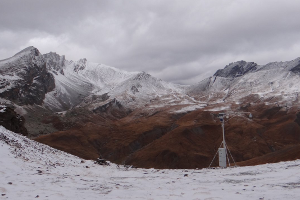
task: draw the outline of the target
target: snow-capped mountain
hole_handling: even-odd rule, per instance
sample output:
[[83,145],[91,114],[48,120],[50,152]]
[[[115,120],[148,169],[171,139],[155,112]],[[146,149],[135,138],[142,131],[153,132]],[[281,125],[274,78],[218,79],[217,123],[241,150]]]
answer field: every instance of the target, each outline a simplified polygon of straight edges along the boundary
[[84,99],[90,95],[95,95],[98,93],[102,94],[107,93],[113,89],[117,85],[131,77],[137,73],[131,73],[116,69],[116,68],[106,66],[102,64],[92,63],[89,62],[85,59],[81,59],[77,62],[71,61],[66,60],[64,56],[60,56],[55,53],[50,53],[43,55],[48,69],[52,74],[55,78],[55,89],[51,92],[47,94],[43,105],[50,107],[48,108],[56,110],[61,110],[68,109],[83,102]]
[[5,60],[0,60],[0,97],[13,101],[20,105],[33,104],[42,104],[45,98],[45,94],[49,92],[54,89],[54,77],[47,71],[45,63],[41,55],[37,49],[32,47],[28,47],[12,57]]
[[105,65],[90,62],[85,59],[81,59],[77,61],[68,61],[65,57],[52,52],[42,55],[35,47],[28,47],[10,58],[5,60],[0,61],[0,72],[1,80],[0,97],[11,101],[19,105],[30,105],[37,104],[54,111],[60,111],[67,110],[76,106],[85,107],[90,110],[94,110],[102,106],[108,105],[112,102],[119,102],[119,104],[130,109],[140,108],[167,107],[181,105],[173,109],[181,110],[186,107],[185,111],[201,108],[208,103],[212,104],[224,102],[241,102],[246,98],[263,99],[268,102],[272,103],[283,104],[298,101],[299,88],[297,86],[299,80],[300,58],[286,62],[276,62],[265,65],[258,65],[252,62],[239,61],[230,64],[219,70],[212,76],[192,86],[181,86],[158,79],[145,72],[128,72]]
[[[183,99],[182,104],[195,104],[195,101],[190,99],[184,92],[186,87],[166,82],[156,78],[145,72],[128,72],[102,64],[92,63],[83,58],[78,61],[70,61],[65,59],[65,57],[52,52],[42,55],[35,47],[28,47],[11,58],[0,62],[2,79],[1,77],[2,91],[1,96],[18,104],[20,100],[23,106],[27,104],[31,105],[34,104],[42,105],[46,108],[55,111],[60,111],[67,110],[77,105],[84,106],[93,103],[89,108],[92,109],[116,100],[123,105],[132,109],[143,106],[153,100],[162,97],[166,97],[163,104],[168,104],[166,98],[175,94],[178,98]],[[24,93],[23,90],[27,91],[28,84],[32,90]],[[42,85],[45,89],[36,88],[36,85]],[[38,73],[31,71],[37,68],[41,71]],[[97,97],[106,96],[105,100]],[[26,89],[22,89],[25,85]]]
[[53,111],[63,111],[77,106],[86,108],[90,110],[98,110],[117,102],[119,106],[132,110],[139,108],[147,109],[160,108],[167,108],[172,112],[184,112],[205,107],[207,103],[212,104],[249,101],[262,101],[279,105],[285,105],[298,102],[298,95],[300,91],[298,84],[300,77],[300,58],[291,61],[270,63],[266,65],[258,65],[252,62],[240,61],[232,63],[219,70],[212,76],[194,85],[184,86],[166,82],[156,78],[145,72],[128,72],[101,64],[93,63],[83,59],[76,61],[69,61],[65,57],[52,52],[42,55],[35,47],[28,47],[10,58],[0,61],[0,80],[1,84],[0,93],[2,103],[8,100],[17,105],[31,105],[36,104]]
[[298,101],[298,95],[300,91],[298,84],[300,78],[299,74],[300,58],[291,61],[270,63],[266,65],[258,65],[254,63],[248,63],[244,61],[235,62],[228,65],[223,69],[216,72],[213,76],[208,78],[197,84],[190,87],[188,93],[201,98],[205,98],[206,101],[225,102],[234,101],[236,102],[243,101],[243,98],[254,96],[257,98],[262,98],[265,102],[269,102],[281,104]]
[[42,55],[35,47],[28,47],[9,59],[0,61],[1,77],[1,97],[22,105],[31,104],[37,104],[56,111],[66,110],[84,102],[84,100],[88,101],[90,95],[102,95],[107,94],[109,100],[117,99],[121,102],[125,104],[135,101],[134,105],[143,104],[151,98],[151,96],[164,95],[172,91],[182,91],[181,87],[159,80],[144,72],[128,72],[101,64],[88,62],[85,58],[78,61],[69,61],[65,59],[65,56],[61,56],[55,53],[50,53]]

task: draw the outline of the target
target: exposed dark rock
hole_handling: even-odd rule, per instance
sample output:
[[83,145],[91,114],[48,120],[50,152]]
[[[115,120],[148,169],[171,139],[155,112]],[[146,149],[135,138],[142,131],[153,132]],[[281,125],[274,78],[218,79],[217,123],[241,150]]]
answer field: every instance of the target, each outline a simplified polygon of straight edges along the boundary
[[99,112],[104,112],[108,111],[109,108],[114,107],[118,108],[122,108],[122,106],[120,102],[119,102],[115,99],[114,99],[108,103],[98,107],[92,111],[96,113]]
[[27,130],[24,126],[25,120],[22,116],[18,115],[13,109],[9,107],[1,106],[0,109],[0,125],[1,125],[7,129],[17,133],[21,133],[23,135],[27,136],[28,134]]
[[53,75],[48,72],[46,68],[46,64],[43,58],[39,52],[36,48],[31,47],[24,50],[14,56],[17,56],[13,62],[7,62],[2,65],[0,72],[0,74],[15,77],[11,80],[2,79],[0,84],[3,89],[6,87],[8,88],[1,93],[0,92],[0,97],[10,100],[20,105],[31,105],[35,104],[42,105],[46,93],[51,91],[55,88],[55,84]]
[[132,80],[146,80],[150,78],[151,76],[151,75],[145,72],[140,72],[142,73],[137,74],[135,78]]
[[104,93],[106,94],[98,95],[92,95],[92,101],[101,101],[101,102],[105,101],[109,99],[109,97],[108,93]]
[[74,70],[76,72],[80,71],[81,70],[85,69],[86,65],[87,59],[83,58],[85,59],[80,59],[78,63],[75,65]]
[[134,94],[140,91],[138,89],[134,84],[131,88],[132,93]]
[[232,63],[228,65],[223,69],[220,69],[213,75],[216,76],[230,78],[235,78],[233,77],[241,76],[249,72],[254,71],[257,69],[257,64],[253,62],[237,61],[239,62]]
[[110,165],[105,159],[99,158],[95,161],[95,164],[104,165],[109,166]]
[[300,62],[299,64],[290,70],[291,71],[297,74],[300,74]]
[[64,75],[63,67],[65,66],[65,56],[61,56],[55,53],[51,52],[47,54],[45,54],[43,55],[44,61],[45,59],[46,65],[48,70],[53,72],[53,73],[57,74],[57,72],[63,75]]
[[103,105],[98,107],[93,110],[94,113],[104,114],[118,118],[122,118],[128,115],[128,114],[132,111],[128,109],[124,107],[123,107],[121,103],[115,99],[113,99],[113,100]]
[[300,111],[298,114],[297,112],[296,118],[294,122],[296,122],[300,127]]

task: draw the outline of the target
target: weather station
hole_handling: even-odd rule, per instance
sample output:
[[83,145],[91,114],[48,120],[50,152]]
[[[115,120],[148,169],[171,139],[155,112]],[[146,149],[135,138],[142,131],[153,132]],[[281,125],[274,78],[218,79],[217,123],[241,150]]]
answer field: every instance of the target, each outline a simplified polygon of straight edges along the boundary
[[225,118],[228,121],[233,118],[240,115],[241,114],[249,114],[249,118],[252,119],[252,114],[249,112],[239,112],[235,113],[231,113],[231,115],[234,115],[230,118],[229,119],[229,114],[223,113],[219,113],[217,118],[220,120],[222,129],[222,141],[214,157],[209,166],[209,169],[215,159],[215,158],[218,153],[219,159],[219,167],[224,168],[228,167],[226,166],[231,166],[230,164],[230,160],[228,155],[230,155],[231,158],[234,164],[235,167],[236,165],[235,161],[226,143],[225,138]]

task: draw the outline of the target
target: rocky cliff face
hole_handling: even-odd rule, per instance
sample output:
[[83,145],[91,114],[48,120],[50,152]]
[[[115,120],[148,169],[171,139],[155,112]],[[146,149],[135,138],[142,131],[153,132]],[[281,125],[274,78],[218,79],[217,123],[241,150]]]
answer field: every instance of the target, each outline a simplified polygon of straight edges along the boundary
[[33,47],[29,47],[20,52],[14,56],[8,59],[0,61],[0,75],[1,77],[0,82],[1,88],[0,93],[0,97],[10,100],[20,105],[31,105],[36,104],[41,105],[45,98],[45,94],[49,92],[55,88],[54,77],[48,72],[46,68],[46,64],[43,58],[37,49]]
[[257,69],[257,64],[252,62],[240,61],[236,62],[235,62],[228,65],[223,69],[219,69],[214,75],[215,76],[217,76],[229,78],[233,78],[238,76],[242,76],[249,72],[254,71]]
[[61,56],[55,53],[51,52],[50,53],[44,54],[43,57],[44,58],[47,70],[52,72],[56,74],[59,73],[63,75],[64,75],[64,71],[63,69],[65,65],[65,56]]
[[21,133],[22,135],[27,136],[28,134],[27,130],[24,126],[25,121],[23,117],[17,114],[12,108],[1,105],[0,108],[0,125],[12,131],[17,133]]
[[299,64],[292,68],[290,71],[294,72],[292,73],[300,74],[300,62],[299,60]]

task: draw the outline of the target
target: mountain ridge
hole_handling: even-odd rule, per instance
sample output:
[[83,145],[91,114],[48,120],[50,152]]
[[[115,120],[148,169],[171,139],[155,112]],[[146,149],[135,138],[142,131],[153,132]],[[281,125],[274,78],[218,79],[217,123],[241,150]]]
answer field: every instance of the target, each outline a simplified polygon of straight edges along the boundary
[[[215,102],[215,97],[212,98],[212,93],[220,93],[216,96],[222,101],[234,96],[233,93],[238,93],[237,90],[245,91],[249,88],[256,89],[256,93],[263,91],[261,88],[271,87],[280,89],[280,80],[284,78],[279,76],[276,80],[262,72],[277,74],[285,73],[285,76],[291,76],[287,72],[297,75],[299,70],[300,62],[300,58],[291,61],[283,62],[275,62],[264,65],[258,65],[252,62],[238,61],[225,66],[224,69],[220,69],[212,76],[205,79],[194,85],[185,86],[166,82],[156,78],[145,72],[128,72],[104,65],[90,62],[85,59],[81,59],[77,61],[72,61],[66,60],[65,56],[61,56],[53,52],[41,55],[37,48],[31,46],[19,52],[9,59],[21,63],[27,63],[28,67],[37,65],[41,67],[45,64],[48,75],[54,78],[55,86],[53,89],[53,82],[51,87],[45,91],[45,95],[44,99],[37,102],[30,101],[30,102],[25,101],[25,105],[35,103],[41,105],[43,100],[43,106],[58,111],[68,110],[78,105],[91,95],[103,95],[107,93],[112,99],[117,98],[122,98],[118,100],[125,104],[131,100],[141,97],[142,105],[146,103],[142,96],[166,96],[173,91],[182,98],[185,103],[194,104],[187,96],[191,97],[196,100],[210,102]],[[11,64],[7,64],[7,59],[0,61],[2,75],[4,68],[11,68]],[[6,81],[1,88],[5,91],[5,84],[12,86]],[[11,79],[19,79],[18,76],[10,76]],[[262,82],[260,79],[266,78],[267,76],[267,81]],[[280,91],[287,91],[286,86]],[[244,92],[240,98],[247,96]],[[239,101],[236,96],[234,101]],[[259,83],[262,87],[256,87]],[[150,89],[145,91],[145,87]],[[240,88],[238,85],[245,86]],[[294,89],[296,93],[299,91]]]
[[[300,102],[298,97],[300,90],[298,86],[300,78],[298,71],[300,58],[285,62],[275,62],[264,65],[258,65],[252,62],[240,61],[228,64],[213,75],[196,84],[188,86],[170,83],[154,77],[146,72],[128,72],[101,64],[89,62],[86,58],[75,61],[69,61],[65,57],[52,52],[42,55],[35,47],[29,47],[8,60],[0,61],[0,102],[11,106],[25,118],[25,126],[28,131],[28,136],[51,146],[87,159],[96,159],[100,156],[111,161],[121,164],[130,164],[138,167],[173,168],[200,168],[207,167],[221,141],[220,126],[219,120],[215,116],[221,111],[231,116],[225,128],[229,146],[234,157],[240,162],[255,158],[291,146],[300,144],[300,125],[295,121],[299,113]],[[233,113],[251,112],[255,118],[249,119],[242,114]]]

